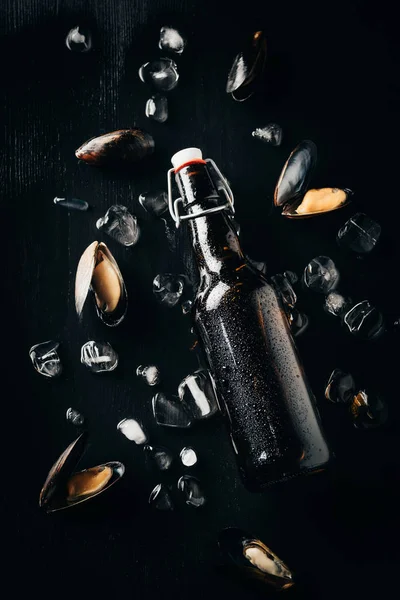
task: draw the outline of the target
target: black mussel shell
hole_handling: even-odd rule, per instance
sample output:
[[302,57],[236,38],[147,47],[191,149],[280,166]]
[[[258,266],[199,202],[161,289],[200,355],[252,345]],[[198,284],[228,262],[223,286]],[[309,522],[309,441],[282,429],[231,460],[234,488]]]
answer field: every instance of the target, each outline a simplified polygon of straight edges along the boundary
[[253,95],[264,73],[267,55],[267,46],[266,39],[262,31],[257,31],[252,37],[246,48],[235,57],[234,61],[229,73],[226,88],[226,92],[231,94],[234,99],[238,101],[244,101]]
[[252,580],[257,580],[280,590],[289,588],[294,584],[293,575],[287,566],[262,542],[250,534],[237,528],[226,528],[219,535],[219,547],[224,557],[230,559],[238,569],[241,576]]
[[138,128],[113,131],[88,140],[75,151],[76,157],[91,165],[98,166],[102,166],[110,164],[131,163],[136,162],[150,155],[154,152],[155,145],[153,137],[145,131]]
[[72,442],[53,465],[47,477],[39,497],[39,505],[48,513],[59,511],[76,505],[95,497],[107,489],[123,476],[125,469],[124,465],[117,460],[92,467],[79,472],[74,471],[85,450],[87,439],[87,432],[85,432]]
[[87,247],[82,255],[78,264],[75,281],[75,304],[77,313],[80,318],[90,289],[93,293],[96,310],[99,317],[105,324],[111,327],[117,326],[124,318],[127,310],[128,300],[125,284],[117,263],[105,243],[95,241]]
[[68,480],[72,474],[77,464],[84,453],[87,441],[87,432],[84,432],[68,446],[53,465],[50,470],[39,496],[39,506],[49,512],[53,511],[51,507],[59,502],[61,496],[65,496],[65,491]]
[[274,197],[274,204],[277,206],[282,206],[293,203],[305,194],[317,159],[317,148],[313,141],[307,140],[303,140],[291,153],[283,168],[275,188]]

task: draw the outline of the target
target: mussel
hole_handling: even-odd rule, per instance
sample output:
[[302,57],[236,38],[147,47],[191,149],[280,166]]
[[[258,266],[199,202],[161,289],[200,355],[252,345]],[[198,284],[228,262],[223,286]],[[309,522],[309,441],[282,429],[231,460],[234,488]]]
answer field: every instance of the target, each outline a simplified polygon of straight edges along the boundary
[[309,140],[303,140],[291,153],[283,168],[275,188],[274,197],[274,204],[283,208],[282,214],[289,218],[303,218],[310,217],[342,208],[349,203],[352,191],[348,189],[331,188],[307,189],[317,160],[317,149],[315,143]]
[[108,247],[102,242],[95,241],[87,247],[80,259],[76,273],[75,286],[75,304],[77,313],[80,317],[90,289],[93,293],[97,312],[100,319],[108,326],[116,326],[123,320],[127,309],[127,294],[124,282],[118,266]]
[[39,506],[49,513],[65,509],[95,497],[115,483],[123,476],[125,469],[124,465],[118,461],[109,462],[77,472],[73,472],[84,452],[87,440],[87,432],[83,432],[76,440],[71,443],[52,466],[40,493]]
[[247,579],[256,580],[260,583],[270,585],[276,589],[281,590],[287,589],[294,585],[293,574],[283,561],[262,542],[258,539],[244,531],[237,528],[226,528],[219,534],[219,546],[224,558],[229,558],[235,566],[237,575],[240,575]]
[[113,131],[90,139],[80,146],[75,152],[76,157],[91,165],[98,166],[111,165],[136,162],[152,154],[155,147],[154,138],[144,130],[137,128]]
[[247,43],[246,48],[236,56],[229,73],[226,88],[226,92],[231,94],[233,99],[241,102],[251,97],[254,93],[264,73],[267,55],[267,46],[266,39],[262,31],[257,31]]

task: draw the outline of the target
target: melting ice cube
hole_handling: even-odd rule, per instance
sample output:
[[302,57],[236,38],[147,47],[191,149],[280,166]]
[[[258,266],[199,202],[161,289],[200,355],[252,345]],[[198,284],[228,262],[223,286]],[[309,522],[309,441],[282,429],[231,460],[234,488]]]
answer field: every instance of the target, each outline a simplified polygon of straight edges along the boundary
[[178,82],[179,76],[176,63],[172,60],[168,58],[162,58],[157,60],[143,64],[139,70],[139,77],[144,82],[152,85],[155,90],[166,92],[175,88]]
[[164,305],[169,307],[173,307],[179,302],[183,292],[184,284],[182,277],[168,273],[158,274],[153,281],[153,292],[159,302]]
[[351,403],[356,391],[355,381],[350,373],[346,373],[338,369],[334,369],[329,378],[325,391],[325,397],[333,403]]
[[96,222],[97,229],[102,230],[116,241],[125,246],[131,246],[137,243],[140,235],[140,230],[135,216],[131,215],[126,207],[122,205],[112,205],[107,211],[105,215]]
[[342,226],[337,235],[337,241],[340,246],[344,248],[349,249],[357,253],[363,254],[368,253],[374,248],[378,241],[381,233],[381,226],[376,222],[363,213],[357,213],[352,217]]
[[79,427],[83,425],[85,420],[83,415],[78,411],[70,407],[70,408],[67,409],[66,414],[66,420],[73,424],[74,426]]
[[210,417],[218,411],[218,406],[214,391],[214,389],[209,372],[206,370],[201,369],[188,376],[183,379],[178,388],[178,395],[186,410],[196,419],[200,419]]
[[284,304],[292,309],[294,307],[297,301],[297,297],[295,292],[289,280],[286,276],[279,274],[271,277],[271,281],[273,282],[275,288],[279,294]]
[[283,135],[282,128],[277,123],[271,123],[262,128],[257,128],[252,132],[252,136],[261,140],[273,146],[278,146],[281,144]]
[[198,460],[196,451],[192,447],[188,446],[183,448],[182,449],[180,453],[180,458],[183,465],[187,467],[191,467],[195,465],[196,464]]
[[319,256],[312,259],[306,267],[304,271],[303,278],[304,284],[310,289],[318,293],[327,294],[333,290],[334,290],[338,283],[339,279],[339,273],[333,261],[329,257],[323,256]]
[[117,428],[129,440],[134,442],[139,445],[146,443],[148,438],[141,424],[136,420],[132,418],[125,418],[118,423]]
[[365,300],[353,306],[344,316],[344,322],[352,334],[361,338],[367,339],[371,339],[376,337],[384,331],[384,320],[382,315],[375,307],[370,304],[368,300]]
[[325,300],[324,309],[329,313],[335,316],[341,317],[350,308],[351,304],[351,300],[345,298],[340,294],[336,292],[331,292],[326,296]]
[[165,191],[157,191],[153,192],[148,192],[140,194],[139,199],[138,197],[139,202],[146,212],[153,216],[158,217],[165,213],[168,209],[168,200],[167,195]]
[[74,52],[86,52],[90,50],[92,46],[92,39],[90,31],[78,26],[76,26],[70,30],[66,38],[65,42],[68,49]]
[[183,475],[178,481],[177,485],[179,490],[185,494],[186,501],[186,505],[187,504],[196,508],[200,507],[204,505],[206,501],[201,485],[198,479],[188,475]]
[[161,123],[165,122],[168,118],[168,102],[166,97],[158,94],[156,94],[147,100],[145,110],[145,116],[153,120]]
[[146,453],[151,459],[160,471],[164,471],[169,469],[173,461],[173,457],[171,453],[167,448],[161,447],[154,447],[150,445],[145,445],[143,449]]
[[104,342],[89,341],[83,345],[81,349],[81,363],[83,364],[94,373],[109,372],[114,370],[118,364],[118,355],[108,342]]
[[356,394],[350,407],[350,411],[354,421],[354,426],[359,429],[372,429],[384,424],[387,420],[388,414],[387,404],[381,396],[375,393],[363,390]]
[[181,403],[170,399],[163,393],[159,392],[153,397],[152,402],[153,414],[157,424],[168,427],[181,428],[189,428],[192,424],[192,418],[184,408]]
[[136,368],[136,375],[143,378],[146,383],[150,386],[156,386],[160,381],[160,372],[157,366],[153,365],[145,366],[141,365]]
[[37,372],[47,377],[52,378],[59,376],[62,371],[62,366],[57,350],[59,346],[59,343],[51,340],[37,344],[31,347],[29,354],[34,367]]
[[160,31],[159,48],[165,51],[174,52],[178,54],[181,54],[185,48],[186,42],[185,38],[180,34],[178,30],[168,26],[163,26]]
[[162,483],[158,483],[151,492],[149,497],[149,501],[150,506],[158,510],[166,511],[173,510],[174,507],[172,498],[169,490],[167,486]]

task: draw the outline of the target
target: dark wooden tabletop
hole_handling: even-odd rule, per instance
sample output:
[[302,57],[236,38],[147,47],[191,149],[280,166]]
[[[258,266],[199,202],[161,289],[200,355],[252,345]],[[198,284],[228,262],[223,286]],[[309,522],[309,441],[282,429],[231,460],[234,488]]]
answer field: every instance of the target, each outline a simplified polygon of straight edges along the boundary
[[[399,48],[395,17],[385,3],[339,2],[241,2],[158,0],[2,0],[1,5],[1,94],[2,122],[1,181],[3,249],[2,336],[2,401],[3,583],[12,593],[61,597],[106,597],[110,593],[139,598],[251,598],[257,595],[220,574],[217,535],[222,528],[230,525],[249,530],[269,545],[298,574],[299,584],[288,593],[297,598],[382,597],[395,590],[398,559],[399,454],[398,339],[390,332],[374,343],[357,340],[323,310],[323,297],[297,288],[300,306],[310,317],[309,329],[297,341],[337,461],[330,473],[259,494],[248,493],[240,483],[224,424],[218,416],[187,431],[166,431],[154,423],[151,412],[152,390],[135,376],[137,365],[155,363],[161,368],[164,392],[174,394],[179,381],[198,366],[191,346],[190,324],[179,308],[161,307],[152,295],[152,280],[158,272],[180,272],[179,258],[169,250],[162,222],[150,220],[137,201],[141,192],[164,188],[171,155],[185,146],[198,146],[222,168],[235,193],[244,249],[253,259],[267,262],[269,275],[289,269],[299,274],[314,255],[330,255],[341,272],[340,291],[358,301],[367,298],[381,310],[389,326],[398,316],[399,239],[398,226]],[[77,433],[64,415],[70,405],[85,414],[91,441],[81,468],[119,459],[127,466],[123,480],[101,498],[67,511],[47,516],[38,506],[39,492],[52,463]],[[314,187],[336,186],[354,189],[354,203],[342,211],[305,221],[287,221],[272,206],[273,186],[288,155],[300,139],[313,139],[320,150]],[[186,444],[194,445],[200,457],[196,473],[206,490],[208,503],[199,511],[178,502],[172,513],[155,512],[148,507],[149,492],[159,480],[175,486],[182,467],[160,475],[145,462],[143,450],[117,432],[116,423],[131,415],[144,421],[152,441],[178,452]],[[113,330],[88,315],[80,325],[74,309],[74,278],[79,257],[87,245],[96,239],[106,241],[120,265],[130,295],[127,318]],[[146,128],[156,139],[156,153],[147,166],[123,173],[93,168],[77,161],[73,150],[93,135],[136,125]],[[178,61],[180,84],[168,95],[170,116],[164,125],[146,120],[144,106],[152,91],[137,77],[140,64],[159,56],[158,35],[161,25],[180,27],[189,41]],[[360,386],[375,385],[389,404],[389,421],[383,428],[365,432],[354,429],[349,416],[324,400],[324,384],[335,366],[352,372]],[[269,54],[265,85],[256,97],[236,104],[225,91],[227,73],[244,37],[260,28],[267,33]],[[377,249],[363,260],[345,255],[334,241],[338,228],[355,212],[363,211],[382,225],[382,239]],[[114,203],[124,204],[137,216],[142,232],[138,245],[126,249],[96,230],[95,221]],[[109,341],[121,356],[114,373],[94,376],[80,363],[80,346],[89,339]],[[34,371],[28,355],[31,345],[50,339],[59,340],[64,371],[60,379],[46,379]],[[72,54],[64,44],[66,33],[77,23],[91,28],[94,48],[86,54]],[[251,138],[252,130],[273,121],[283,126],[284,140],[278,149]],[[52,204],[54,196],[70,195],[89,202],[88,213],[70,212]]]

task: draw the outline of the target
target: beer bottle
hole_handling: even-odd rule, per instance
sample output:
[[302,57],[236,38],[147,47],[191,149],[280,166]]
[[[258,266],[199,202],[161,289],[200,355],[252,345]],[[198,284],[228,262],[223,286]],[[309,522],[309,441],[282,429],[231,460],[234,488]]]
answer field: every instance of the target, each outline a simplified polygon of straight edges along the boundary
[[[256,491],[276,482],[283,481],[301,474],[322,470],[329,461],[330,452],[322,430],[314,398],[306,380],[288,324],[287,318],[276,292],[262,273],[255,270],[244,256],[232,219],[233,199],[230,188],[212,160],[203,161],[201,149],[188,148],[175,154],[171,160],[173,167],[168,173],[169,207],[177,226],[186,221],[190,227],[191,241],[200,276],[200,282],[193,304],[194,326],[205,353],[215,384],[218,401],[226,419],[242,480],[249,490]],[[175,178],[181,197],[172,201],[171,175]],[[215,180],[215,170],[219,175],[219,184]]]

